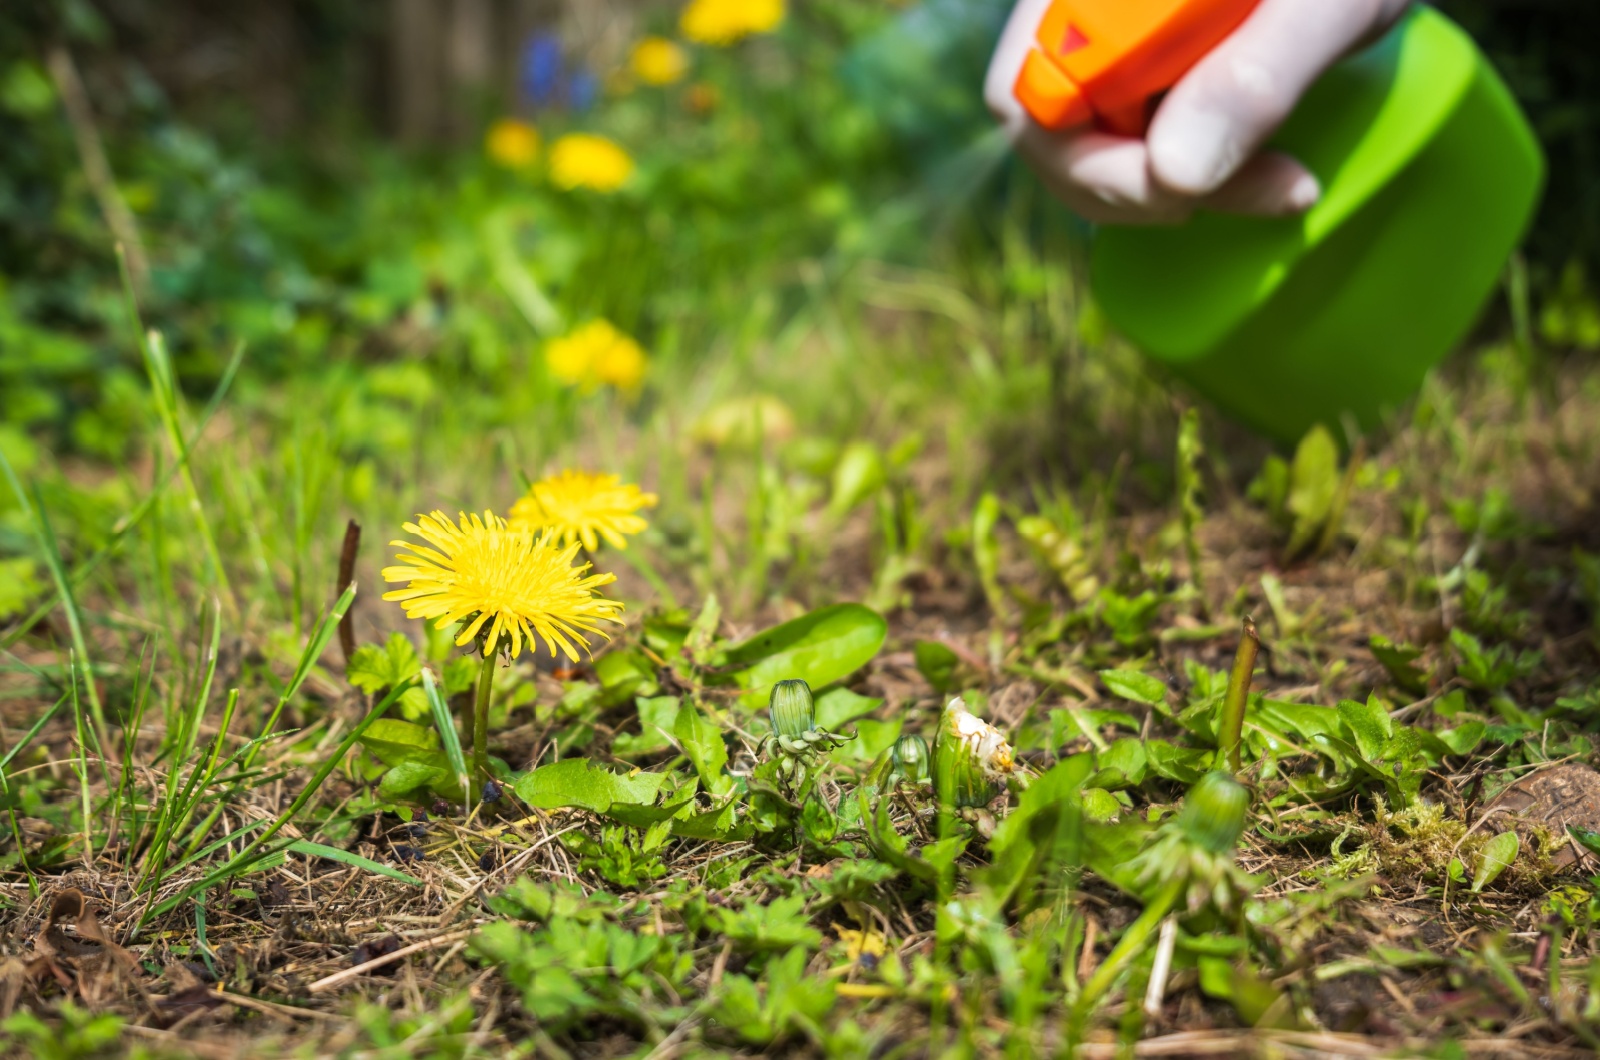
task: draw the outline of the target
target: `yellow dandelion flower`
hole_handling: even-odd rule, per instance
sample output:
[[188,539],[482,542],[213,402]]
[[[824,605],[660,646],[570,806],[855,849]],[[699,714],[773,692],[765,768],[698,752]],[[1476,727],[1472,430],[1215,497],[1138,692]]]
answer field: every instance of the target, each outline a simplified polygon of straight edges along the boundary
[[630,66],[635,76],[644,83],[659,86],[674,84],[685,76],[689,67],[688,53],[678,44],[665,38],[652,36],[644,38],[636,44],[631,53]]
[[691,0],[680,17],[680,28],[686,38],[698,43],[716,46],[729,46],[749,35],[772,32],[783,19],[785,14],[785,0]]
[[587,323],[548,343],[545,352],[547,367],[553,377],[562,383],[591,391],[603,385],[610,385],[625,391],[638,389],[648,366],[646,355],[637,342],[602,319]]
[[609,193],[623,187],[635,168],[633,160],[621,147],[609,139],[592,134],[572,133],[561,137],[551,147],[549,163],[551,181],[564,190],[583,188]]
[[601,538],[617,549],[627,549],[626,535],[638,534],[647,528],[648,522],[637,514],[640,509],[656,506],[657,495],[642,492],[637,485],[622,483],[619,476],[567,470],[538,482],[511,508],[510,527],[530,532],[541,530],[553,531],[564,545],[579,542],[592,553]]
[[504,167],[514,169],[525,169],[537,159],[540,143],[539,135],[533,126],[515,119],[500,119],[493,123],[486,134],[485,149],[491,160]]
[[627,392],[636,391],[641,384],[647,367],[647,362],[642,348],[631,338],[619,335],[617,341],[613,341],[598,352],[593,364],[593,371],[596,379],[619,390]]
[[382,599],[402,602],[408,617],[435,620],[438,628],[464,622],[456,643],[462,647],[472,642],[487,625],[484,654],[490,658],[506,637],[512,659],[519,655],[525,640],[532,651],[537,637],[553,655],[559,650],[575,663],[590,633],[607,636],[602,623],[620,624],[621,603],[598,596],[595,590],[616,580],[613,574],[588,574],[590,563],[574,565],[578,544],[561,544],[553,531],[538,533],[511,529],[490,511],[481,517],[460,512],[459,526],[440,510],[404,525],[404,530],[427,543],[397,540],[392,545],[410,551],[397,554],[398,565],[382,570],[385,581],[409,583],[405,588],[385,593]]

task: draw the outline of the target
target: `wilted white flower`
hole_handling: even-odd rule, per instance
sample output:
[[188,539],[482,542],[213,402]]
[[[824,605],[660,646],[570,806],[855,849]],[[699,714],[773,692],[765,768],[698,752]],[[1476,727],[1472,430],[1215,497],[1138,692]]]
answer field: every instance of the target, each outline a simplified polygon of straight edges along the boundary
[[1001,785],[1017,770],[1014,752],[1002,731],[969,711],[962,699],[957,696],[949,702],[942,716],[934,752],[934,772],[936,791],[942,803],[961,808],[984,807],[998,795]]

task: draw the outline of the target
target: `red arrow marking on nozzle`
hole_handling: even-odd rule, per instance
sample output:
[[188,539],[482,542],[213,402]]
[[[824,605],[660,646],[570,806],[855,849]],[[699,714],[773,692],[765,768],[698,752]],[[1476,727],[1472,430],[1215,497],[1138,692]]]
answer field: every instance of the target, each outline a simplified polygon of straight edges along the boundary
[[1066,56],[1089,45],[1090,41],[1076,26],[1069,24],[1065,35],[1059,50],[1060,56]]

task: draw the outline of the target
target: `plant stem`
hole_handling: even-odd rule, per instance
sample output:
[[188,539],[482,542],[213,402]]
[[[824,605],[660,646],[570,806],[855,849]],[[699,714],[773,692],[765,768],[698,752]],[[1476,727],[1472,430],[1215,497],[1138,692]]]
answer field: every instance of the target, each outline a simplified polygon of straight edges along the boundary
[[[472,741],[473,759],[473,773],[480,779],[487,778],[487,750],[489,709],[495,663],[495,651],[485,650],[474,702],[473,737]],[[468,805],[472,803],[472,791],[466,792]]]
[[1173,877],[1149,903],[1136,921],[1128,927],[1114,949],[1095,971],[1085,986],[1075,1008],[1080,1018],[1088,1015],[1099,1000],[1114,985],[1116,980],[1131,962],[1144,948],[1183,893],[1188,883],[1187,874],[1180,872]]
[[1218,746],[1213,768],[1218,770],[1226,768],[1237,774],[1241,765],[1241,748],[1243,723],[1259,647],[1259,640],[1253,619],[1246,616],[1243,622],[1243,633],[1229,681],[1217,727]]

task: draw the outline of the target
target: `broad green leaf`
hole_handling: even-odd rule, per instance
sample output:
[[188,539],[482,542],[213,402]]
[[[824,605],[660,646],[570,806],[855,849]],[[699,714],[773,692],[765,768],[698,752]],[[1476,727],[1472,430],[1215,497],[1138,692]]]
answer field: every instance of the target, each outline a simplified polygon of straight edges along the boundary
[[1124,699],[1153,706],[1164,710],[1167,691],[1165,683],[1151,675],[1125,670],[1103,670],[1097,675],[1112,694]]
[[669,750],[672,746],[671,736],[680,706],[680,698],[676,696],[639,697],[635,701],[639,717],[641,731],[637,734],[625,733],[618,736],[612,747],[613,753],[620,757],[633,757]]
[[1144,742],[1137,738],[1130,737],[1118,740],[1097,754],[1097,772],[1085,783],[1089,786],[1115,790],[1136,786],[1144,781],[1148,762]]
[[857,738],[836,749],[833,754],[836,759],[848,761],[871,761],[890,747],[899,736],[903,727],[903,718],[894,718],[887,720],[863,719],[857,723],[855,729]]
[[919,640],[913,644],[913,652],[917,669],[938,694],[945,695],[953,689],[955,677],[960,664],[960,657],[947,645],[939,641]]
[[434,729],[396,719],[382,718],[373,723],[361,737],[360,743],[387,765],[395,765],[421,754],[436,751],[439,747],[439,735]]
[[637,696],[651,696],[659,689],[654,666],[641,650],[623,650],[606,653],[595,661],[594,670],[602,689],[601,703],[610,706],[625,703]]
[[806,898],[804,892],[778,898],[764,904],[750,897],[739,910],[717,907],[710,910],[713,924],[741,951],[781,951],[797,946],[814,949],[822,944],[822,934],[810,924],[810,919],[804,910]]
[[1108,790],[1098,787],[1085,788],[1082,794],[1083,812],[1089,820],[1101,823],[1113,821],[1121,812],[1123,808],[1114,795]]
[[383,646],[365,645],[358,647],[347,667],[347,677],[353,685],[369,693],[375,693],[395,685],[419,672],[420,660],[413,645],[403,633],[393,632]]
[[1499,834],[1490,839],[1481,850],[1478,864],[1474,873],[1471,889],[1474,893],[1480,892],[1491,883],[1508,867],[1513,863],[1519,851],[1519,838],[1513,830]]
[[835,519],[843,516],[882,488],[888,478],[884,462],[876,447],[870,442],[856,441],[849,444],[842,453],[834,470],[829,512]]
[[345,850],[308,841],[300,840],[289,845],[287,849],[293,852],[308,856],[325,858],[360,868],[415,886],[422,886],[422,880],[391,867]]
[[1370,638],[1369,647],[1375,659],[1382,665],[1399,688],[1411,694],[1419,696],[1426,694],[1428,674],[1414,663],[1423,654],[1419,649],[1406,645],[1397,645],[1381,635],[1375,635]]
[[1051,892],[1046,878],[1057,868],[1081,864],[1083,832],[1080,814],[1081,790],[1093,767],[1089,753],[1079,753],[1061,760],[1037,778],[1020,794],[1016,808],[997,826],[989,842],[990,867],[981,871],[979,879],[990,900],[1002,905],[1019,892],[1025,901],[1037,900],[1032,896]]
[[1268,980],[1257,973],[1247,960],[1239,964],[1215,956],[1203,956],[1198,959],[1199,981],[1202,991],[1209,996],[1230,1002],[1242,1020],[1249,1025],[1293,1027],[1294,1019],[1280,990]]
[[732,790],[734,779],[726,773],[727,751],[722,731],[713,723],[704,717],[692,703],[685,701],[679,709],[673,728],[673,733],[680,746],[693,764],[705,790],[714,795],[722,795]]
[[1319,424],[1306,433],[1298,445],[1290,472],[1290,483],[1286,506],[1293,519],[1293,527],[1286,551],[1292,557],[1316,541],[1332,511],[1338,490],[1340,476],[1338,444],[1325,426]]
[[1388,713],[1376,698],[1371,698],[1365,703],[1349,700],[1342,700],[1336,708],[1340,717],[1346,724],[1354,736],[1357,749],[1368,762],[1375,762],[1385,757],[1385,749],[1393,734],[1393,725]]
[[839,604],[816,610],[757,635],[725,652],[724,665],[733,671],[730,676],[734,683],[747,690],[741,701],[749,708],[765,707],[773,685],[782,679],[804,679],[815,691],[844,678],[874,658],[887,636],[887,624],[881,615],[859,604]]
[[602,813],[608,812],[614,803],[649,804],[654,803],[667,774],[637,771],[627,774],[614,773],[586,758],[566,760],[540,767],[521,777],[515,784],[516,794],[531,807],[539,809],[580,808]]
[[839,829],[838,819],[823,797],[813,794],[803,805],[800,820],[801,826],[808,839],[814,842],[825,844],[832,841]]
[[1440,742],[1444,744],[1453,755],[1467,755],[1472,753],[1482,741],[1488,728],[1484,722],[1470,721],[1452,729],[1442,730],[1435,734]]
[[448,660],[443,666],[440,673],[441,685],[447,698],[465,692],[474,688],[480,669],[479,660],[463,655],[456,655]]
[[682,650],[689,655],[696,665],[705,665],[709,660],[721,621],[721,606],[717,596],[712,593],[707,596],[700,612],[687,633]]
[[1344,732],[1344,720],[1338,711],[1322,705],[1297,703],[1252,696],[1247,711],[1247,722],[1272,730],[1280,731],[1287,737],[1298,742],[1320,735],[1342,736]]
[[1281,524],[1286,521],[1288,513],[1286,509],[1290,473],[1288,463],[1276,455],[1269,455],[1264,462],[1261,471],[1248,487],[1248,494],[1251,499],[1260,502],[1266,509],[1274,523]]
[[[352,685],[370,694],[380,693],[420,674],[421,662],[412,643],[403,633],[393,632],[383,646],[363,645],[357,648],[346,668],[346,676]],[[429,707],[424,690],[419,685],[404,693],[397,704],[406,718],[416,720],[428,716]]]
[[1144,743],[1150,771],[1166,779],[1188,784],[1196,783],[1204,773],[1208,771],[1213,755],[1204,749],[1181,748],[1161,740],[1149,740]]
[[820,729],[837,732],[840,728],[856,719],[872,713],[884,705],[882,699],[864,696],[849,689],[839,687],[815,697],[815,724]]
[[731,799],[726,805],[674,821],[672,830],[674,835],[685,838],[730,841],[747,839],[752,831],[748,821],[739,820],[737,800]]
[[649,828],[658,826],[688,809],[699,787],[699,780],[691,778],[688,782],[665,798],[659,805],[652,803],[640,804],[617,802],[604,812],[607,817],[620,823],[637,828]]
[[381,797],[388,799],[402,799],[421,789],[450,780],[451,770],[442,753],[434,753],[394,764],[383,775],[378,790]]

